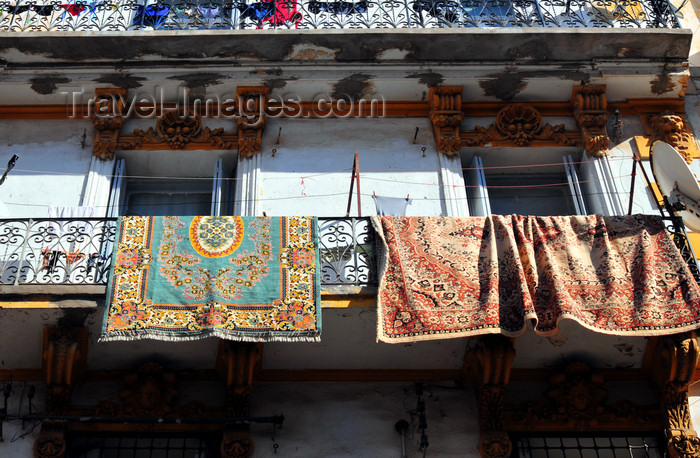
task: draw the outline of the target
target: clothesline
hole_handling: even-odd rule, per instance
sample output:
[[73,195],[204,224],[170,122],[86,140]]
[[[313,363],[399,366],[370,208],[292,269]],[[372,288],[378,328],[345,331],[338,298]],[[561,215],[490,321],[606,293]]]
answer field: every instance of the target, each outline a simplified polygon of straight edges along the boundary
[[[327,175],[331,175],[350,171],[352,167],[347,167],[326,172],[322,172],[305,175],[301,174],[292,176],[280,176],[266,177],[265,180],[273,181],[278,180],[303,179]],[[513,169],[550,167],[557,166],[564,166],[560,161],[555,163],[539,163],[512,165],[494,166],[485,166],[480,169],[484,170],[504,170]],[[164,179],[175,180],[212,180],[211,176],[202,177],[188,176],[166,176],[144,175],[121,175],[122,178],[145,179],[156,179],[160,180]],[[387,172],[392,173],[417,172],[432,172],[435,170],[425,169],[404,169],[391,168],[387,169],[361,169],[362,174]],[[19,172],[35,174],[65,176],[76,176],[75,172],[62,172],[15,168],[14,171]],[[460,170],[465,171],[476,170],[480,168],[468,167],[460,168],[449,168],[453,171]],[[569,164],[577,165],[596,162],[596,160],[589,160],[585,161],[574,161]],[[234,181],[241,180],[244,178],[229,177],[225,178],[220,178],[224,181]],[[608,158],[609,161],[622,160],[630,160],[630,158],[614,157],[616,158]],[[106,178],[115,178],[113,174],[101,175]],[[293,172],[285,172],[286,175],[292,175]],[[367,178],[363,175],[363,179]]]
[[[308,195],[303,195],[255,199],[257,202],[280,201],[313,198],[342,196],[347,197],[347,192],[341,193],[324,194]],[[429,197],[419,198],[423,201],[468,201],[470,197],[449,197]],[[10,206],[34,208],[49,208],[51,205],[4,202],[4,204]],[[172,205],[197,204],[210,204],[211,200],[205,201],[169,201],[168,203]],[[607,195],[613,194],[623,196],[629,196],[630,192],[618,192],[613,193],[601,192],[587,193],[586,196]],[[233,200],[220,200],[223,205],[234,203],[244,203],[249,202],[253,199],[237,199]],[[546,195],[538,195],[538,198],[561,198],[561,193],[553,194]],[[510,197],[500,196],[490,196],[489,200],[507,199]],[[96,209],[105,209],[109,207],[108,205],[92,205]],[[139,206],[158,206],[163,205],[158,203],[150,204],[144,203]],[[373,194],[361,193],[362,197],[370,198]]]

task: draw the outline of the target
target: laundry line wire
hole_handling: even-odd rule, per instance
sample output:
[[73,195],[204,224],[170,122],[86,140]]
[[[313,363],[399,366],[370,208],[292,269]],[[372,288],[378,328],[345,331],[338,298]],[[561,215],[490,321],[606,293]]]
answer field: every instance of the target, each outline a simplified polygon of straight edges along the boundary
[[[447,170],[455,171],[458,170],[466,171],[482,169],[483,170],[503,170],[529,168],[537,168],[559,166],[564,166],[563,162],[555,162],[553,163],[535,163],[510,165],[475,167],[449,168]],[[288,180],[303,179],[348,172],[353,169],[350,167],[330,171],[307,174],[296,174],[295,172],[275,171],[271,173],[279,174],[281,172],[291,176],[267,176],[264,180]],[[151,175],[129,175],[125,174],[120,176],[124,178],[161,180],[165,179],[172,180],[212,180],[213,176],[183,176]],[[379,169],[361,169],[360,170],[361,174],[372,173],[397,173],[416,172],[431,173],[436,171],[431,169],[399,169],[395,168]],[[15,168],[14,173],[18,172],[42,175],[71,176],[76,176],[76,172],[64,172]],[[597,159],[583,161],[576,161],[569,163],[578,165],[596,162]],[[242,180],[245,178],[231,177],[222,177],[221,180],[226,181],[235,181]],[[608,158],[609,161],[622,160],[631,160],[631,158],[621,157]],[[111,174],[99,175],[106,178],[113,178],[118,175]],[[363,179],[370,177],[362,176]]]
[[[286,196],[279,197],[248,199],[220,200],[221,205],[228,205],[238,203],[247,203],[254,200],[257,202],[284,201],[313,198],[347,196],[347,192],[327,194]],[[211,199],[198,201],[188,200],[170,200],[160,203],[146,203],[138,204],[139,207],[156,207],[164,205],[197,205],[195,204],[207,205],[211,204]],[[473,200],[468,197],[446,197],[426,197],[419,199],[422,201],[466,201]],[[33,208],[48,208],[52,205],[5,202],[4,204],[9,206]],[[617,192],[613,193],[603,192],[597,192],[595,193],[587,193],[586,196],[591,197],[599,195],[608,195],[612,194],[625,196],[629,196],[630,192]],[[537,194],[538,199],[552,198],[561,199],[562,195],[559,193],[553,193],[548,195]],[[493,201],[500,200],[510,199],[512,196],[489,196],[489,200]],[[110,208],[110,205],[91,205],[96,209],[105,209]],[[373,194],[361,193],[362,197],[370,198]]]

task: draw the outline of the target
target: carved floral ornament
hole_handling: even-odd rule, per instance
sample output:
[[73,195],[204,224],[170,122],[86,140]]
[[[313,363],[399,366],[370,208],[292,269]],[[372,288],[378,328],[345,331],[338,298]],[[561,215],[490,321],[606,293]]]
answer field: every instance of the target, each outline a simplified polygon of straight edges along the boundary
[[527,104],[510,104],[501,109],[496,116],[496,122],[487,127],[476,126],[474,131],[465,132],[463,136],[464,140],[463,144],[467,146],[483,146],[489,143],[499,142],[504,143],[511,143],[520,147],[527,147],[534,141],[544,141],[558,145],[576,145],[576,138],[566,131],[563,124],[556,125],[544,124],[540,114],[535,108]]
[[151,127],[146,130],[135,129],[132,134],[120,135],[116,149],[127,150],[139,149],[144,147],[179,150],[184,149],[190,145],[199,149],[207,146],[225,150],[232,149],[235,144],[235,134],[226,134],[223,128],[211,129],[207,127],[202,129],[201,117],[196,116],[182,115],[172,110],[157,120],[155,130]]
[[204,149],[239,150],[240,157],[251,157],[261,151],[262,131],[266,122],[266,113],[269,89],[265,87],[238,87],[237,92],[238,98],[236,103],[238,132],[228,132],[223,128],[215,128],[203,127],[201,117],[191,113],[183,113],[176,110],[166,112],[155,121],[155,126],[145,130],[135,129],[130,134],[121,132],[126,119],[122,107],[128,91],[121,89],[97,89],[92,116],[95,136],[92,155],[104,160],[111,160],[117,150],[155,150],[160,149],[183,150],[200,150]]
[[506,409],[506,425],[508,430],[515,431],[547,430],[554,431],[607,430],[628,430],[632,428],[640,430],[659,430],[661,426],[661,413],[658,409],[636,406],[629,401],[623,400],[612,405],[604,403],[608,393],[603,387],[603,377],[583,362],[575,362],[566,367],[563,372],[556,373],[551,376],[549,386],[546,392],[546,400],[531,401],[523,405]]
[[461,87],[432,87],[429,100],[430,108],[429,114],[435,136],[438,151],[450,156],[458,154],[461,147],[505,146],[516,147],[539,146],[582,146],[592,156],[602,156],[606,154],[609,146],[609,138],[606,131],[608,109],[604,84],[595,86],[577,86],[573,88],[570,116],[574,117],[579,130],[566,130],[563,124],[556,125],[543,122],[541,114],[534,105],[526,103],[513,103],[502,106],[495,117],[495,122],[487,126],[477,126],[472,130],[460,130],[459,128],[465,115],[470,113],[463,113]]
[[682,113],[678,113],[668,110],[660,113],[643,115],[642,118],[647,134],[650,138],[649,144],[651,145],[658,140],[664,141],[672,146],[683,156],[687,163],[692,163],[693,158],[700,157],[700,151],[698,147],[692,131],[685,117]]

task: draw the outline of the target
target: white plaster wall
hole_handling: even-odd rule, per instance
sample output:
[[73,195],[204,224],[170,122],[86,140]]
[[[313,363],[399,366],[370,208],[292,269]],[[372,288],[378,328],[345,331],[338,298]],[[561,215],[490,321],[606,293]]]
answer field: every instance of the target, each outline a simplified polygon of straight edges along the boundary
[[[45,401],[45,385],[37,382],[12,382],[12,394],[8,400],[8,415],[11,419],[3,423],[2,437],[3,439],[0,443],[0,456],[5,458],[33,458],[33,448],[34,442],[38,436],[41,428],[39,423],[33,422],[24,422],[14,419],[20,415],[25,415],[29,413],[28,405],[29,401],[27,396],[32,386],[36,389],[32,404],[32,413],[37,414],[38,410],[43,408]],[[0,390],[4,388],[5,381],[1,381]]]
[[700,382],[696,381],[696,382],[690,384],[688,393],[689,397],[688,401],[691,415],[691,420],[696,431],[700,430]]
[[[627,215],[630,197],[633,199],[632,214],[659,214],[658,210],[639,165],[637,165],[634,187],[634,192],[632,193],[632,186],[631,176],[634,162],[633,159],[633,151],[637,149],[633,139],[630,139],[617,145],[609,151],[609,160],[610,168],[615,179],[615,185],[618,191],[623,210]],[[649,161],[641,161],[650,180],[653,182],[654,178]]]
[[62,121],[3,121],[0,126],[0,174],[5,170],[7,162],[15,153],[19,158],[14,169],[10,173],[6,181],[0,188],[0,200],[4,205],[6,213],[0,217],[48,217],[48,206],[79,206],[92,154],[92,126],[90,120],[66,120]]
[[[363,216],[376,214],[372,193],[390,197],[410,197],[412,201],[407,210],[409,216],[433,216],[443,214],[440,183],[440,164],[430,136],[431,128],[427,119],[353,119],[306,120],[300,119],[270,120],[266,126],[263,142],[259,186],[257,194],[259,215],[264,211],[268,216],[289,215],[344,216],[346,212],[354,153],[359,152],[360,185]],[[357,186],[355,186],[350,215],[357,216]],[[416,144],[412,144],[416,127],[419,127],[419,138]],[[421,150],[426,147],[425,158]],[[277,150],[273,158],[272,148]],[[276,143],[278,133],[280,140]]]
[[[420,433],[417,426],[415,385],[408,383],[284,383],[261,383],[254,386],[252,397],[253,415],[265,416],[283,413],[285,417],[283,428],[276,431],[273,443],[271,425],[255,424],[250,427],[255,444],[254,457],[292,457],[315,458],[338,457],[401,457],[401,438],[394,428],[395,423],[404,418],[410,425],[405,443],[407,457],[416,458],[424,456],[418,448]],[[476,407],[470,390],[447,384],[426,384],[423,395],[428,426],[426,431],[429,442],[426,457],[479,457],[477,449],[479,438]],[[273,446],[275,442],[279,445],[275,455]]]
[[[375,368],[420,369],[458,369],[462,365],[467,339],[452,339],[402,344],[386,344],[376,342],[376,309],[359,307],[346,309],[324,309],[322,318],[323,334],[321,343],[266,343],[263,359],[263,369],[371,369]],[[113,342],[98,342],[103,323],[104,306],[100,305],[97,309],[87,310],[65,309],[0,309],[0,369],[37,369],[41,367],[41,335],[43,326],[68,325],[79,326],[84,322],[90,332],[88,363],[89,370],[109,370],[128,369],[146,361],[155,360],[174,368],[210,369],[215,366],[218,339],[212,338],[188,342],[171,342],[148,340]]]
[[356,369],[385,368],[420,369],[458,369],[462,364],[467,340],[463,338],[400,344],[389,344],[377,342],[376,308],[357,308],[343,309],[324,309],[322,319],[322,341],[313,343],[266,343],[263,358],[263,369],[309,369],[313,368]]
[[41,368],[41,340],[43,326],[56,326],[64,315],[64,310],[56,309],[16,309],[0,309],[0,360],[0,369]]
[[[411,383],[255,383],[252,393],[252,416],[285,415],[283,427],[274,431],[271,424],[251,424],[251,435],[255,443],[254,457],[301,457],[305,458],[348,457],[401,457],[401,438],[394,428],[396,422],[403,419],[410,424],[405,439],[406,457],[417,458],[424,456],[419,449],[420,432],[418,426],[416,385]],[[476,457],[479,437],[476,407],[471,389],[448,383],[424,384],[422,397],[424,401],[429,445],[425,456],[456,457]],[[4,442],[0,442],[0,457],[30,458],[40,427],[33,423],[15,420],[4,423]],[[104,400],[120,402],[118,393],[123,387],[118,383],[80,383],[76,387],[72,402],[77,405],[95,405]],[[44,384],[33,382],[15,382],[8,404],[9,415],[25,415],[29,413],[27,395],[31,386],[37,388],[33,403],[33,413],[40,413],[44,405],[45,389]],[[223,404],[223,385],[210,383],[179,383],[178,405],[195,399],[209,407]]]
[[646,337],[617,336],[598,333],[585,329],[573,320],[565,319],[560,321],[557,334],[547,337],[539,336],[532,330],[530,325],[525,333],[515,339],[516,356],[513,362],[513,368],[527,368],[542,367],[547,368],[560,367],[564,364],[576,361],[583,361],[595,368],[640,368],[648,341]]

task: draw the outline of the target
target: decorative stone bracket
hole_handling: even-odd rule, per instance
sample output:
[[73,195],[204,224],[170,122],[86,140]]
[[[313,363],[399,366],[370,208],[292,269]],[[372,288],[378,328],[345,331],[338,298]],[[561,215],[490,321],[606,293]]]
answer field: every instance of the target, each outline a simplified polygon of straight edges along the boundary
[[460,137],[460,127],[463,119],[462,106],[462,86],[439,86],[430,88],[429,97],[429,115],[432,125],[438,151],[449,156],[458,155],[461,144]]
[[111,160],[116,152],[119,135],[125,119],[123,112],[124,107],[123,103],[127,94],[127,90],[119,88],[98,89],[95,91],[94,104],[91,114],[95,131],[93,150],[93,155],[103,160]]
[[83,327],[44,327],[42,335],[42,364],[45,380],[48,390],[45,410],[48,415],[63,415],[70,409],[70,402],[75,380],[85,371],[87,353],[88,337],[88,329]]
[[160,114],[155,123],[155,127],[150,127],[146,130],[135,129],[130,133],[121,133],[125,121],[124,104],[127,93],[126,89],[96,89],[91,109],[91,115],[95,132],[93,155],[104,160],[111,160],[117,150],[238,150],[242,158],[249,158],[261,151],[262,133],[266,121],[269,89],[265,87],[238,87],[237,98],[234,109],[238,132],[227,132],[222,128],[211,129],[202,125],[201,117],[197,114],[179,112],[175,109]]
[[[226,387],[226,416],[237,418],[249,417],[251,413],[251,396],[253,376],[256,367],[262,359],[263,344],[257,343],[222,341],[220,343],[217,358],[217,371],[224,380]],[[227,425],[222,442],[221,451],[223,458],[246,458],[252,455],[254,445],[249,433],[249,424],[236,424],[234,425]]]
[[510,458],[512,451],[512,443],[505,429],[504,416],[505,411],[504,392],[509,380],[512,362],[515,356],[515,351],[511,339],[501,335],[486,335],[478,338],[475,348],[466,354],[463,371],[475,390],[478,411],[481,436],[479,444],[479,451],[482,457],[489,458]]
[[[72,394],[75,382],[85,369],[86,364],[88,337],[88,328],[44,327],[42,335],[42,364],[45,381],[47,385],[47,397],[44,411],[48,415],[64,415],[70,410]],[[53,422],[44,422],[39,435],[34,444],[34,457],[39,458],[62,458],[66,453],[65,424]]]
[[666,110],[659,113],[642,113],[641,117],[648,139],[648,146],[651,147],[655,141],[660,140],[672,145],[683,156],[687,163],[691,163],[693,158],[700,157],[700,152],[692,130],[684,114],[675,112],[671,110]]
[[237,119],[238,129],[238,148],[240,156],[244,158],[249,158],[261,151],[262,139],[262,134],[267,118],[266,112],[268,104],[269,89],[266,87],[238,87],[237,90],[238,115]]
[[700,439],[693,427],[688,402],[688,387],[693,375],[698,359],[698,345],[695,333],[681,335],[664,337],[655,358],[656,363],[654,377],[660,395],[662,408],[664,412],[664,429],[667,441],[667,450],[670,458],[688,458],[700,456]]
[[608,110],[605,85],[596,85],[594,86],[576,86],[573,88],[571,101],[573,108],[573,114],[582,136],[585,150],[591,155],[595,157],[601,157],[606,155],[609,148],[610,140],[606,131],[606,126],[608,118]]

